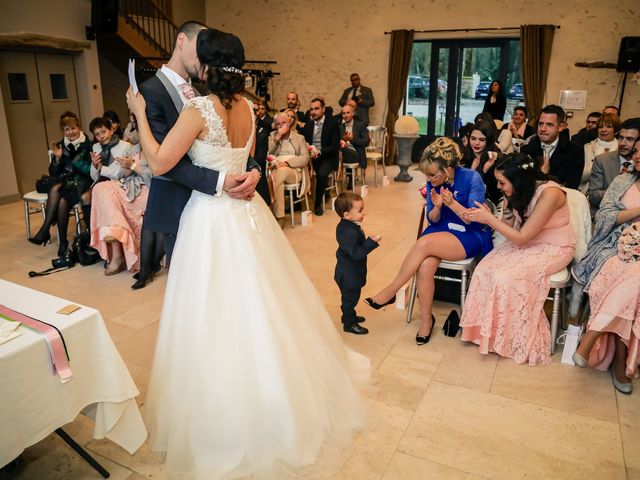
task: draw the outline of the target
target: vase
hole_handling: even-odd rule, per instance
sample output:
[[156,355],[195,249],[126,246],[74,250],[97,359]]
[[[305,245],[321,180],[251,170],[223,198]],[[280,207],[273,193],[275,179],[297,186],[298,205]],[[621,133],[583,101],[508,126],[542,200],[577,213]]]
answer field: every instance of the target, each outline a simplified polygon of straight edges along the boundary
[[393,134],[394,137],[398,145],[398,157],[397,162],[401,172],[395,177],[394,176],[394,181],[409,182],[413,179],[408,173],[408,168],[412,165],[412,160],[411,156],[414,143],[419,137],[419,135]]

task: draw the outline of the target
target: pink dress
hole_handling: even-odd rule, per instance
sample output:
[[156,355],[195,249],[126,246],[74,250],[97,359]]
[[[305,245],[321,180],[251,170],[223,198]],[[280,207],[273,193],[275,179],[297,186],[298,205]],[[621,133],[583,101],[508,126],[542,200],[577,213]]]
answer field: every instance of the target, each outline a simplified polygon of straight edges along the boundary
[[110,180],[101,182],[95,185],[92,190],[91,231],[91,246],[100,252],[100,257],[110,262],[109,248],[104,240],[105,236],[112,236],[123,245],[124,255],[128,271],[136,271],[140,268],[138,264],[141,232],[144,212],[147,204],[148,188],[143,185],[139,193],[133,202],[129,202],[125,191],[117,181]]
[[[566,267],[574,257],[575,234],[570,224],[569,206],[565,203],[560,209],[556,210],[540,233],[525,245],[517,246],[508,240],[488,254],[479,264],[473,274],[461,321],[463,329],[462,340],[477,344],[481,353],[495,352],[501,356],[511,358],[520,364],[527,363],[532,366],[549,362],[551,339],[549,323],[543,308],[550,287],[550,276]],[[531,214],[541,193],[547,188],[560,186],[554,182],[547,182],[538,187],[527,209],[527,217]]]
[[[629,263],[622,261],[616,254],[605,262],[591,284],[588,291],[591,313],[587,329],[602,332],[591,351],[589,358],[589,366],[601,370],[608,370],[612,362],[615,350],[615,335],[619,336],[628,348],[626,367],[626,374],[630,379],[635,376],[639,353],[640,343],[640,263]],[[640,190],[633,184],[621,199],[627,209],[640,207]]]

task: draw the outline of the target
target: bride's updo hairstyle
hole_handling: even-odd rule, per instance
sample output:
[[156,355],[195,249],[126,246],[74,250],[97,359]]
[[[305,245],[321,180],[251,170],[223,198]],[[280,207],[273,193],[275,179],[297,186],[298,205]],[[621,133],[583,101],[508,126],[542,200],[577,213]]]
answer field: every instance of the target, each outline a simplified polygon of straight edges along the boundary
[[513,188],[512,195],[507,198],[508,206],[517,212],[524,223],[526,219],[525,213],[535,193],[538,181],[547,181],[551,178],[542,172],[538,163],[532,159],[529,155],[522,153],[512,153],[499,158],[495,166],[495,171],[499,171],[511,183]]
[[230,109],[234,95],[243,91],[245,86],[245,82],[241,69],[245,62],[244,49],[240,39],[232,34],[213,29],[202,29],[198,34],[196,46],[196,52],[202,68],[208,67],[206,82],[209,92],[216,95],[226,109]]
[[419,165],[419,170],[425,173],[427,168],[432,165],[436,165],[440,171],[444,171],[448,168],[455,168],[459,163],[462,157],[459,147],[454,141],[446,137],[440,137],[431,143],[425,150],[421,158]]

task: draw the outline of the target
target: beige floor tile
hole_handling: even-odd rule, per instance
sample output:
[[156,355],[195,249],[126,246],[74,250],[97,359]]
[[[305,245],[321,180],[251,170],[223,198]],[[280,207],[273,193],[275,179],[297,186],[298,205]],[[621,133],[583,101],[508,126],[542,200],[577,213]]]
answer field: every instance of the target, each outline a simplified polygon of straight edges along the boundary
[[582,369],[560,363],[561,351],[552,357],[552,363],[545,366],[528,367],[524,365],[519,365],[509,359],[502,359],[498,361],[490,391],[495,394],[580,415],[617,423],[618,415],[615,394],[609,374],[591,369]]
[[[23,452],[23,465],[19,472],[13,479],[17,480],[99,480],[103,477],[87,463],[56,435],[50,435],[49,437]],[[110,474],[110,480],[125,480],[131,475],[132,471],[106,457],[89,452]]]
[[396,453],[390,463],[381,480],[434,480],[438,479],[457,480],[482,480],[484,477],[477,476],[460,470],[442,465],[419,458],[400,453]]
[[119,342],[116,346],[121,355],[126,362],[131,361],[151,369],[155,348],[155,342],[158,328],[158,324],[154,323]]
[[[635,470],[636,478],[640,479],[640,404],[637,390],[633,394],[627,395],[616,392],[620,426],[622,437],[624,455],[627,467]],[[638,381],[635,382],[636,389],[640,388]]]
[[147,478],[151,478],[155,480],[168,480],[169,477],[158,456],[150,452],[147,442],[133,455],[131,455],[113,443],[107,440],[94,440],[86,446],[90,451],[111,459],[121,465],[134,472]]
[[398,451],[485,477],[499,479],[530,478],[549,478],[576,479],[593,478],[624,479],[626,475],[619,429],[615,424],[559,411],[456,386],[435,382],[430,384],[424,399],[400,443]]
[[495,372],[498,356],[494,354],[483,355],[479,353],[476,345],[460,341],[459,337],[452,338],[441,335],[442,342],[434,342],[433,349],[443,349],[444,354],[437,371],[434,376],[435,381],[456,385],[484,392],[489,391]]
[[640,469],[632,468],[627,468],[627,479],[630,480],[640,480]]

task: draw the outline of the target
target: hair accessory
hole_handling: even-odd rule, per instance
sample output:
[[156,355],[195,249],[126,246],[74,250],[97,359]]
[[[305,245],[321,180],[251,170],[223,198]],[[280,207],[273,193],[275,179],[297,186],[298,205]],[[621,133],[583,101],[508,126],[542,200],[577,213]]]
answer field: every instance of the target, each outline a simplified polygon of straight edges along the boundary
[[231,73],[241,74],[242,72],[242,70],[232,66],[222,66],[221,69],[222,70],[226,72]]
[[528,168],[534,168],[534,163],[532,162],[528,163],[527,163],[520,165],[520,168],[526,170]]

